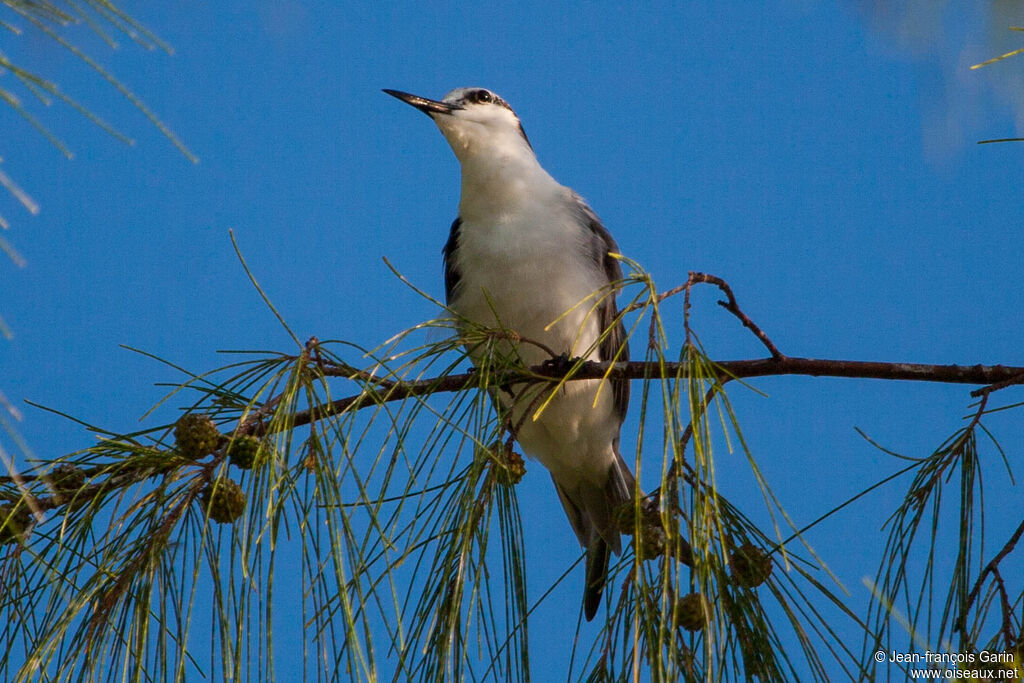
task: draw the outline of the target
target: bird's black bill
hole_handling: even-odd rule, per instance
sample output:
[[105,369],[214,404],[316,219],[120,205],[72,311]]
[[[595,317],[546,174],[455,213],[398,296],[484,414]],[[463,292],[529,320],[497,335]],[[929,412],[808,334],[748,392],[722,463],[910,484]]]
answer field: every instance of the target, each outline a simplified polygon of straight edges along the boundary
[[429,115],[437,113],[444,114],[450,114],[456,110],[462,109],[461,106],[440,101],[432,100],[400,91],[389,89],[383,89],[383,92],[392,96],[412,106]]

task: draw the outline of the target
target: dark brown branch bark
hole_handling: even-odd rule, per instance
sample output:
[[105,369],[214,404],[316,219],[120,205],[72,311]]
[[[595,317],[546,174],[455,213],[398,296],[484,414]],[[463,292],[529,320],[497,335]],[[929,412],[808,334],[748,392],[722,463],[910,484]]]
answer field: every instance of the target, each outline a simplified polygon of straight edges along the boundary
[[[759,377],[791,375],[931,382],[976,385],[990,385],[1012,381],[1024,381],[1024,367],[996,365],[943,365],[803,358],[783,356],[779,358],[719,361],[714,364],[725,376],[739,379]],[[374,404],[433,394],[464,390],[480,385],[479,377],[471,372],[444,377],[407,382],[396,382],[379,390],[370,390],[325,404],[322,408],[296,413],[293,425],[298,426],[336,414]],[[658,364],[636,361],[615,363],[587,361],[572,374],[568,381],[604,378],[643,379],[659,376]],[[537,366],[525,371],[509,371],[488,386],[497,388],[528,381],[555,381],[563,379],[563,375],[555,373],[545,366]],[[670,362],[664,364],[666,377],[685,377],[686,363]],[[265,424],[250,423],[240,428],[243,433],[259,433],[266,429]]]
[[[802,358],[783,356],[779,358],[719,361],[715,363],[723,380],[787,375],[916,381],[976,385],[1000,389],[1012,383],[1024,383],[1024,367],[996,365],[939,365]],[[369,387],[361,393],[333,401],[317,409],[301,411],[295,414],[292,426],[297,427],[347,411],[360,409],[369,405],[440,393],[450,393],[480,386],[480,379],[473,371],[439,378],[405,382],[390,380],[382,381],[380,388]],[[642,379],[660,376],[658,364],[639,361],[612,363],[587,361],[572,374],[568,381],[604,378]],[[488,385],[495,388],[526,382],[560,381],[564,375],[548,366],[538,366],[527,370],[507,372]],[[248,422],[238,427],[235,434],[263,434],[269,428],[265,409],[255,413]],[[90,486],[90,493],[138,481],[141,473],[128,471],[116,474],[115,479]],[[686,363],[669,362],[664,364],[665,377],[685,377]],[[44,498],[35,498],[46,509],[58,506],[57,502]],[[87,472],[89,476],[99,473],[101,467]],[[0,476],[0,482],[9,482],[12,478]],[[26,481],[38,478],[26,476]],[[147,473],[154,468],[146,466]]]

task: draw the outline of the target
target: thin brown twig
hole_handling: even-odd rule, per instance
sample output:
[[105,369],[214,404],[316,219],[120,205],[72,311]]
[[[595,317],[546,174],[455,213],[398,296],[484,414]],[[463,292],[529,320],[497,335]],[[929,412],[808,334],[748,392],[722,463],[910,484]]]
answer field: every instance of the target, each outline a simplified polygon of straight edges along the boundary
[[[751,331],[766,348],[774,359],[781,359],[785,357],[762,329],[739,308],[736,298],[730,286],[721,277],[694,271],[690,271],[686,282],[661,293],[656,297],[656,301],[660,303],[667,299],[680,293],[684,293],[684,324],[686,337],[684,342],[689,343],[691,336],[689,325],[690,291],[695,284],[707,283],[717,286],[727,297],[726,301],[718,301],[718,304],[737,317],[746,328]],[[627,313],[646,306],[648,302],[637,302],[625,308],[621,313]]]
[[692,438],[694,422],[701,418],[709,405],[715,394],[724,387],[725,384],[733,378],[729,377],[719,377],[718,380],[706,393],[698,414],[692,417],[679,441],[679,450],[681,455],[685,455],[685,450],[689,441]]
[[728,301],[718,301],[718,304],[738,318],[747,329],[751,331],[768,350],[773,359],[780,360],[786,357],[778,349],[763,330],[750,319],[739,307],[731,287],[722,279],[713,275],[701,273],[690,273],[690,278],[697,282],[704,282],[714,284],[726,295]]
[[965,454],[964,449],[975,428],[985,413],[989,394],[984,394],[976,411],[968,425],[964,428],[958,438],[949,448],[949,454],[956,457],[945,456],[934,474],[924,483],[912,492],[922,506],[928,494],[942,478],[949,467],[953,466],[958,460],[963,458]]
[[249,433],[252,427],[262,423],[264,419],[272,413],[274,409],[280,402],[285,394],[282,392],[263,403],[260,407],[248,414],[239,429],[234,430],[237,432],[244,433]]
[[[708,389],[696,414],[692,415],[679,440],[678,455],[673,461],[666,475],[665,481],[670,490],[674,489],[679,474],[678,466],[681,461],[685,464],[685,453],[687,445],[692,438],[695,423],[701,419],[717,392],[721,390],[732,377],[720,377],[717,381]],[[659,488],[655,493],[661,493]]]
[[964,438],[979,424],[982,417],[985,413],[989,396],[991,394],[987,393],[982,396],[977,409],[971,421],[964,430]]
[[[547,398],[547,394],[540,390],[530,401],[526,408],[516,422],[512,425],[512,418],[514,414],[513,407],[507,407],[508,414],[507,423],[505,427],[511,438],[518,440],[518,435],[522,427],[541,401]],[[524,387],[513,399],[514,405],[529,387]]]
[[[743,327],[751,331],[766,348],[773,358],[784,358],[785,356],[758,325],[742,310],[736,302],[736,298],[728,284],[718,276],[705,272],[698,272],[691,270],[687,275],[686,282],[680,285],[657,295],[654,299],[658,304],[682,292],[684,296],[683,301],[683,325],[686,336],[684,343],[689,344],[692,333],[690,331],[690,291],[694,285],[706,284],[718,287],[726,297],[726,301],[721,301],[717,303],[738,318]],[[647,301],[639,301],[624,308],[622,312],[627,313],[642,308],[647,305]],[[651,321],[651,329],[649,343],[653,344],[653,321]]]
[[1018,385],[1024,383],[1024,373],[1019,374],[1002,381],[994,383],[988,386],[977,389],[971,392],[971,397],[977,397],[986,396],[996,391],[1012,386]]
[[[1005,545],[982,570],[974,586],[968,596],[960,615],[959,622],[961,629],[965,628],[967,615],[979,593],[986,577],[991,573],[998,572],[998,567],[1001,561],[1012,552],[1024,533],[1024,521],[1022,521]],[[1004,609],[1003,621],[1004,635],[1007,639],[1007,644],[1012,644],[1013,636],[1008,624],[1008,612]]]
[[1007,648],[1012,647],[1016,640],[1014,635],[1011,616],[1013,613],[1004,581],[998,569],[994,567],[992,574],[994,580],[1000,597],[1002,617],[1002,632]]
[[691,287],[687,286],[685,290],[683,311],[684,329],[684,347],[687,349],[692,349],[693,345],[692,341],[693,335],[690,325],[691,297]]
[[97,631],[108,626],[108,615],[113,608],[129,588],[141,569],[156,556],[166,543],[174,527],[198,495],[200,490],[198,478],[175,507],[168,512],[158,527],[149,534],[150,540],[146,546],[146,552],[141,553],[130,560],[118,575],[112,586],[103,592],[100,599],[94,603],[86,625],[86,642],[92,643]]

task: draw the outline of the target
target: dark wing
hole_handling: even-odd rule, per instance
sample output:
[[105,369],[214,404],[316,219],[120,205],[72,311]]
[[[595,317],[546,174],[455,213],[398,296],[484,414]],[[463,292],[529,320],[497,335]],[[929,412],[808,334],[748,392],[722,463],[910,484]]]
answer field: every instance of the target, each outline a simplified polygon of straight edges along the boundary
[[[616,459],[608,474],[603,495],[604,505],[593,508],[591,512],[605,511],[604,520],[599,517],[589,520],[597,525],[595,537],[587,544],[586,573],[584,592],[584,613],[587,621],[591,621],[598,610],[606,581],[610,554],[620,550],[619,534],[613,517],[615,509],[631,498],[635,483],[631,472],[619,452],[617,435],[613,443]],[[588,230],[593,261],[603,271],[608,282],[614,283],[623,278],[619,260],[610,256],[611,252],[618,253],[618,247],[613,238],[590,207],[577,195],[578,206]],[[628,343],[622,320],[616,321],[618,314],[616,299],[617,292],[610,292],[600,303],[598,313],[600,326],[606,333],[598,348],[600,360],[628,361],[629,357]],[[620,423],[625,419],[629,401],[629,381],[624,379],[611,379],[613,406]]]
[[460,284],[461,276],[454,263],[455,257],[455,252],[457,251],[461,224],[461,218],[456,218],[453,222],[450,229],[449,237],[443,249],[443,255],[445,288],[446,304],[451,305],[457,288]]
[[[591,255],[597,266],[603,270],[609,283],[614,283],[622,278],[622,271],[618,260],[610,256],[610,252],[618,253],[618,247],[614,239],[603,225],[598,217],[582,198],[575,196],[583,221],[589,232],[591,247]],[[615,323],[618,314],[616,296],[613,292],[603,299],[598,309],[599,322],[603,331],[607,329],[607,333],[599,347],[600,360],[613,360],[618,352],[617,361],[629,361],[629,352],[624,325],[621,320]],[[621,422],[625,417],[629,400],[629,381],[622,379],[611,379],[615,411]]]

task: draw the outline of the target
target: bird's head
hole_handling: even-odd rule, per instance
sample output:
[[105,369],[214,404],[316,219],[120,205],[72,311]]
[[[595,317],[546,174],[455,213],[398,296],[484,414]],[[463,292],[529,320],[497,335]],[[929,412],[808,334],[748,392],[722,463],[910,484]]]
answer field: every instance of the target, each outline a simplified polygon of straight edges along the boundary
[[533,157],[532,148],[517,116],[505,100],[492,91],[477,87],[465,87],[452,90],[439,101],[385,88],[384,92],[401,100],[425,113],[433,119],[448,141],[459,160],[464,161],[476,155],[500,156],[528,154]]

